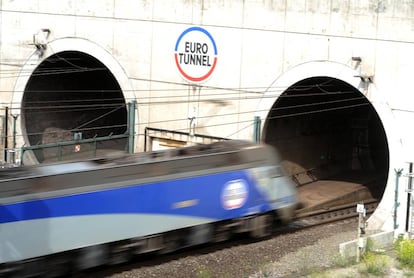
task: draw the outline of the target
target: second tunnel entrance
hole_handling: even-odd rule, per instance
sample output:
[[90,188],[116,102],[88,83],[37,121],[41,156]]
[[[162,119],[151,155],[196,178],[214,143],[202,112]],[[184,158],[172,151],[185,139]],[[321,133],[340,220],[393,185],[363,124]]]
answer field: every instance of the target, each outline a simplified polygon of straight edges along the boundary
[[389,154],[388,146],[384,128],[378,115],[368,99],[358,90],[344,81],[330,77],[321,76],[302,80],[286,89],[275,102],[269,113],[264,126],[263,135],[265,143],[275,145],[284,159],[284,165],[289,173],[296,181],[299,187],[318,180],[327,180],[345,182],[359,183],[366,187],[373,198],[381,199],[388,178]]

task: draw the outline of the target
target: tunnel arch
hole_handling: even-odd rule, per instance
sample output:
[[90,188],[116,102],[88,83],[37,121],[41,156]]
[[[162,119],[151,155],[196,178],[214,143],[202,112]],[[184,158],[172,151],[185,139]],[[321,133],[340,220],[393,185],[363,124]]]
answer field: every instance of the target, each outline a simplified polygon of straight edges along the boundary
[[[390,131],[393,127],[391,113],[375,90],[375,85],[364,83],[359,72],[348,65],[325,61],[315,61],[296,66],[279,76],[269,87],[258,107],[256,116],[260,117],[263,123],[262,128],[262,137],[264,142],[275,145],[285,159],[285,163],[291,175],[309,169],[318,169],[318,174],[322,177],[335,176],[339,179],[349,176],[352,171],[366,177],[371,177],[374,181],[370,186],[370,190],[380,203],[374,218],[376,223],[372,225],[381,228],[387,217],[384,211],[391,212],[390,198],[384,198],[393,188],[392,170],[398,162],[398,151],[401,147]],[[358,136],[365,147],[360,149],[359,160],[353,153],[357,150]],[[341,103],[346,103],[347,109],[340,108]],[[336,165],[329,169],[325,165]],[[346,94],[337,94],[337,92],[346,92]]]
[[[113,56],[100,46],[87,40],[74,38],[65,38],[50,42],[43,56],[33,53],[25,64],[16,83],[12,106],[21,107],[17,129],[24,135],[16,141],[22,145],[30,146],[58,141],[67,141],[73,138],[73,131],[81,131],[83,139],[102,136],[125,133],[127,118],[126,101],[136,98],[133,92],[126,73]],[[35,152],[25,152],[24,164],[34,164],[46,161],[51,153],[47,151],[37,151]],[[117,141],[108,141],[99,145],[97,149],[120,150],[125,150],[127,142],[125,138]],[[89,156],[81,152],[77,156]],[[50,150],[55,154],[55,150]]]
[[348,180],[353,175],[359,177],[371,187],[370,192],[374,198],[381,199],[385,186],[389,164],[388,145],[383,127],[378,115],[366,97],[353,87],[341,80],[330,77],[319,76],[301,80],[286,89],[279,97],[270,110],[263,128],[263,142],[276,146],[284,159],[286,168],[291,175],[296,175],[311,170],[316,179],[335,179]]

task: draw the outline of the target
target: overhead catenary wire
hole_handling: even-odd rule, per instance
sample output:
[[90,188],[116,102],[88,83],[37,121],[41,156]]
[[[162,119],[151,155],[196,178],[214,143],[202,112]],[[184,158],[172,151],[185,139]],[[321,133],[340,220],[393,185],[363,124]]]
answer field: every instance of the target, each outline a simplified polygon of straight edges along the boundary
[[[126,106],[125,104],[113,103],[104,103],[106,104],[83,105],[85,104],[66,105],[44,106],[44,105],[37,107],[32,106],[24,108],[31,111],[30,114],[32,115],[35,113],[44,113],[45,110],[50,109],[54,109],[54,112],[65,112],[65,113],[77,111],[87,111],[92,109],[94,111],[97,109],[106,109],[111,107],[115,107],[114,111]],[[296,105],[272,108],[269,112],[277,110],[288,109],[295,109],[314,106],[331,104],[335,103],[344,102],[349,102],[355,100],[364,100],[363,96],[360,97],[329,101],[312,103],[300,104]],[[257,113],[262,111],[250,110],[252,111],[239,111],[234,113],[230,113],[218,115],[212,115],[202,116],[196,117],[199,119],[205,119],[219,116],[222,117],[226,115],[240,115],[244,113]],[[153,105],[156,103],[179,103],[178,101],[170,102],[172,101],[154,102],[147,103]],[[55,103],[60,103],[59,99],[54,101],[44,101],[40,102],[46,104],[52,103],[57,104]],[[314,110],[309,112],[305,112],[295,113],[295,115],[300,115],[312,113],[316,113]],[[77,128],[85,126],[92,122],[98,120],[94,119],[84,124]],[[111,113],[113,113],[110,111],[102,115],[97,118],[102,118]],[[189,119],[175,119],[171,121],[180,121],[187,120]],[[342,109],[347,108],[347,106],[343,106],[335,109]],[[188,103],[188,100],[182,100],[179,102]],[[294,115],[292,113],[287,115],[283,115],[283,117]],[[342,93],[344,92],[331,92],[335,94]],[[333,108],[328,109],[319,111],[329,111]],[[96,127],[95,129],[104,128],[102,127]],[[69,102],[73,102],[76,100],[70,100]],[[237,100],[240,100],[240,97],[237,97]],[[196,102],[200,102],[200,100],[196,100]],[[356,107],[354,105],[348,107]],[[275,119],[275,116],[270,117]],[[326,96],[326,93],[322,94]],[[38,104],[39,102],[33,102]],[[33,111],[37,109],[39,111]]]
[[[324,109],[306,112],[302,112],[285,115],[281,115],[268,117],[268,120],[297,116],[301,116],[309,114],[320,113],[330,111],[339,110],[369,105],[369,103],[363,103],[359,104],[351,105],[347,107],[337,107],[328,109]],[[254,124],[253,123],[254,119],[248,119],[246,120],[242,120],[227,122],[222,122],[214,124],[199,126],[205,128],[209,128],[223,126],[233,125],[237,125],[245,123],[250,123],[244,127],[229,135],[232,136],[237,133],[246,128]],[[83,128],[80,130],[87,131],[99,130],[108,129],[121,128],[125,128],[128,126],[125,124],[119,124],[115,125],[97,126],[95,127]],[[141,125],[148,125],[164,123],[180,121],[185,121],[189,119],[178,119],[157,121],[146,123],[139,123],[135,125],[138,127]],[[37,132],[33,133],[27,133],[26,136],[41,135],[49,134],[46,132]],[[179,128],[173,130],[177,131],[185,131],[189,129],[187,127]],[[22,134],[18,134],[14,137],[22,137]],[[50,135],[56,133],[56,131],[50,132]],[[69,131],[77,131],[77,129],[73,129]],[[13,137],[10,134],[9,138]]]
[[122,106],[118,106],[120,107],[117,107],[95,118],[80,125],[72,129],[73,130],[77,130],[82,128],[94,122],[99,120],[112,113],[119,110]]
[[[223,95],[222,93],[208,94],[203,94],[203,98],[198,101],[206,102],[238,100],[250,100],[260,98],[284,98],[305,97],[309,97],[317,95],[340,94],[351,94],[355,92],[351,91],[345,91],[331,92],[321,88],[330,82],[326,82],[309,85],[296,85],[289,87],[289,91],[302,91],[316,88],[324,93],[289,94],[283,94],[283,91],[287,89],[282,87],[269,89],[269,87],[267,87],[266,95],[258,90],[265,88],[266,87],[236,88],[226,88],[202,86],[203,90],[227,90],[233,92],[227,92],[225,96],[238,95],[235,97],[225,97],[213,99],[209,99],[208,97],[219,95]],[[188,100],[171,100],[171,98],[185,98],[185,94],[181,95],[155,96],[144,97],[146,98],[138,96],[136,99],[140,105],[161,105],[178,104],[182,102],[188,103]],[[78,66],[68,61],[76,69],[70,69],[64,68],[60,69],[52,68],[53,70],[41,72],[40,74],[49,74],[72,73],[81,71],[108,70],[105,68],[87,68]],[[151,89],[142,89],[142,91],[150,92],[166,92],[183,91],[183,89],[175,88],[171,89],[159,88],[160,89],[153,88]],[[83,102],[104,101],[99,99],[84,99],[80,100],[55,100],[54,102],[74,102],[81,101]],[[152,82],[158,82],[186,86],[192,86],[189,84],[179,83],[136,78],[138,80],[144,80]],[[58,90],[55,93],[70,92],[95,92],[99,90]],[[37,109],[33,106],[16,108],[13,103],[11,109]],[[109,104],[94,104],[95,107],[102,106],[112,106]],[[259,95],[258,97],[252,96],[241,96],[244,94],[255,94]],[[100,90],[98,92],[112,91],[116,91],[114,90]],[[279,93],[273,95],[268,93],[274,92],[274,91]],[[54,101],[45,101],[42,103],[50,103]],[[138,93],[141,90],[131,90]],[[170,99],[167,101],[161,101],[161,99]],[[61,104],[58,109],[64,108]],[[30,100],[25,103],[30,105]],[[414,112],[409,110],[404,110],[408,112]],[[66,61],[68,58],[61,58]],[[118,100],[122,101],[122,97]],[[1,92],[8,92],[3,90]],[[48,109],[53,108],[49,106]],[[399,109],[392,109],[397,111]]]
[[[46,108],[50,110],[54,109],[58,112],[83,111],[102,109],[107,109],[113,107],[125,107],[125,103],[120,104],[123,98],[111,99],[86,99],[54,100],[25,102],[25,106],[19,109],[31,111],[30,113],[44,113]],[[300,97],[351,94],[356,93],[353,91],[346,91],[326,92],[320,93],[316,92],[310,93],[289,95],[285,94],[269,94],[265,96],[259,94],[251,96],[252,92],[241,91],[229,92],[230,97],[210,98],[195,100],[193,102],[207,102],[235,100],[241,101],[267,98],[284,97]],[[136,98],[138,105],[149,105],[178,104],[183,103],[188,104],[189,100],[183,95],[163,96]],[[279,107],[270,109],[269,113],[278,109],[294,109],[319,105],[353,101],[354,100],[362,100],[366,97],[362,96],[361,97],[313,103],[300,104],[291,106]],[[209,115],[196,117],[199,119],[204,119],[234,115],[240,115],[246,113],[256,113],[265,111],[250,110],[252,111],[242,111],[218,115]],[[280,116],[272,116],[268,119],[273,119],[283,117],[302,115],[338,109],[343,109],[351,107],[356,107],[356,105],[346,106],[346,105],[339,108],[297,113]],[[249,124],[235,132],[237,133],[253,124],[251,119],[244,121],[235,121],[228,123],[220,123],[212,125],[205,125],[202,127],[210,127],[240,124],[247,122]],[[182,119],[171,119],[162,121],[143,123],[149,125],[157,123],[162,123],[178,121],[188,121],[187,117]],[[96,130],[101,129],[114,128],[114,124],[110,126],[104,126],[90,127],[83,130]],[[298,91],[315,88],[315,86],[298,87]],[[78,102],[91,102],[94,104],[81,104]],[[72,92],[78,93],[78,90],[68,90]],[[97,90],[85,90],[88,92],[94,92]],[[125,125],[116,125],[116,127],[125,127]],[[105,103],[94,103],[92,102],[102,101]],[[208,94],[211,96],[216,96],[219,94]],[[177,100],[171,100],[171,98],[180,98]],[[114,99],[118,102],[111,103]],[[13,109],[18,109],[15,105]],[[186,127],[181,130],[189,129]],[[87,125],[88,124],[84,124],[80,127]]]
[[[193,102],[213,102],[255,100],[267,98],[303,97],[336,95],[343,94],[354,94],[356,91],[331,91],[323,90],[322,87],[332,85],[326,81],[321,83],[304,85],[295,85],[284,88],[267,87],[233,88],[207,87],[195,86],[203,89],[203,91],[219,91],[218,93],[204,94],[202,98],[191,100],[187,99],[185,95],[174,95],[139,97],[134,98],[140,106],[153,105],[187,104]],[[116,103],[113,99],[108,99],[104,101],[101,99],[83,99],[36,101],[25,101],[24,106],[19,108],[29,115],[33,115],[33,113],[56,112],[61,112],[88,111],[88,109],[107,109],[115,107],[115,111],[126,106],[117,102],[123,102],[123,98],[118,98]],[[90,68],[79,66],[62,57],[57,56],[57,60],[62,60],[74,68],[68,68],[64,67],[60,68],[46,68],[33,72],[28,71],[34,76],[77,73],[86,71],[107,70],[106,68]],[[363,95],[362,97],[313,103],[308,103],[289,106],[278,107],[270,109],[269,113],[279,109],[295,109],[320,105],[324,105],[349,102],[358,99],[364,99]],[[274,119],[280,117],[303,115],[311,113],[318,113],[322,111],[331,111],[337,109],[344,109],[348,107],[357,107],[354,103],[353,105],[346,105],[339,108],[333,108],[285,114],[286,115],[271,115],[268,119]],[[105,90],[78,90],[56,90],[55,93],[64,93],[66,98],[71,93],[77,93],[81,92],[93,93],[98,92],[104,94]],[[151,88],[148,90],[141,90],[149,93],[156,92],[185,92],[180,88]],[[179,85],[188,88],[195,85],[190,84],[151,80],[147,79],[131,78],[132,79],[143,81]],[[76,129],[84,127],[112,113],[113,112],[109,111],[98,117],[80,125]],[[221,123],[202,127],[209,127],[232,124],[240,124],[245,121],[236,121],[231,123]],[[228,115],[240,115],[246,113],[259,113],[255,110],[250,111],[239,111]],[[197,119],[206,119],[224,115],[205,115]],[[300,93],[311,89],[316,89],[323,92]],[[282,94],[287,89],[296,94]],[[88,130],[95,129],[106,128],[105,127],[89,127]],[[174,119],[170,121],[185,121],[189,119]],[[15,104],[12,109],[18,109],[19,104]],[[107,90],[113,92],[122,92],[119,90]],[[32,91],[28,90],[23,93],[29,93]],[[247,126],[251,124],[252,120],[248,120],[249,124]],[[135,93],[139,90],[131,90]],[[224,97],[222,91],[226,91]],[[48,89],[43,92],[49,93]],[[42,92],[42,90],[38,90],[35,92]],[[153,123],[145,123],[149,125]],[[83,104],[86,102],[90,104]]]
[[[229,94],[253,94],[262,95],[271,92],[278,92],[282,93],[288,89],[291,91],[303,91],[315,88],[320,90],[323,86],[317,83],[315,84],[305,85],[275,86],[271,88],[262,86],[240,87],[231,87],[199,86],[198,87],[202,88],[203,95],[215,95],[213,94],[206,94],[206,91],[217,91],[217,94],[222,94],[222,91],[225,91]],[[72,93],[78,92],[87,93],[100,92],[104,93],[117,92],[134,92],[138,93],[143,92],[179,92],[186,93],[188,87],[193,87],[194,85],[183,83],[167,82],[165,83],[177,86],[182,86],[182,88],[173,87],[165,88],[158,88],[153,85],[149,88],[141,89],[137,88],[135,89],[125,90],[107,89],[99,88],[86,90],[81,88],[66,90],[62,89],[36,90],[32,90],[28,89],[24,91],[8,90],[0,89],[0,92],[14,93],[39,93],[43,92],[46,93],[52,91],[58,93]],[[144,81],[148,82],[163,83],[162,81],[147,79]],[[167,96],[159,96],[162,97],[170,97],[176,95],[169,95]]]
[[[218,103],[228,101],[261,100],[259,99],[274,98],[302,98],[320,96],[355,94],[355,92],[349,91],[339,91],[327,94],[313,93],[290,96],[291,95],[280,95],[278,94],[262,96],[247,96],[239,95],[227,97],[209,98],[206,97],[198,99],[189,99],[185,96],[172,96],[150,97],[140,97],[134,98],[138,105],[159,105],[182,104],[186,104],[194,102],[214,102]],[[122,102],[128,102],[128,99],[118,98],[113,98],[111,99],[84,99],[58,100],[36,101],[24,101],[24,105],[21,107],[22,103],[10,103],[13,109],[41,109],[45,108],[49,109],[54,108],[89,107],[109,106],[115,106]],[[346,97],[343,101],[350,99]],[[79,104],[81,103],[90,103],[88,104]],[[361,98],[365,98],[363,95]]]
[[[111,101],[111,99],[84,99],[80,100],[72,99],[70,100],[62,100],[26,102],[27,107],[19,108],[23,110],[24,109],[31,110],[30,114],[37,113],[43,113],[45,109],[58,109],[54,112],[89,111],[90,108],[97,109],[106,109],[110,107],[126,107],[124,104],[120,106],[118,103],[104,103],[81,105],[62,105],[62,103],[75,103],[80,101],[85,102],[102,102]],[[249,100],[262,98],[289,97],[303,97],[321,95],[325,96],[331,94],[348,94],[355,93],[352,91],[345,91],[329,92],[325,91],[323,94],[317,93],[312,93],[289,95],[280,94],[263,96],[261,93],[249,91],[245,91],[239,89],[236,91],[228,93],[226,95],[236,95],[236,97],[229,97],[210,99],[209,98],[194,100],[194,102],[211,102],[235,100]],[[170,95],[166,96],[146,97],[141,99],[140,97],[136,98],[140,106],[147,105],[178,104],[183,103],[188,104],[189,100],[183,95]],[[290,106],[284,107],[273,108],[268,112],[271,112],[276,109],[287,109],[303,107],[337,102],[350,101],[354,99],[346,99],[344,100],[339,100]],[[216,117],[222,117],[228,115],[240,115],[246,113],[253,113],[264,112],[262,111],[253,110],[251,111],[240,111],[236,113],[230,113],[218,115],[213,115],[197,117],[199,119],[204,119]],[[310,86],[298,86],[298,88],[292,87],[291,90],[299,91],[321,86],[317,84]],[[59,103],[59,105],[53,106],[38,106],[38,107],[28,104],[41,103],[46,104],[55,103]],[[187,119],[172,119],[174,120],[158,121],[156,123],[181,121],[189,120]],[[220,94],[203,94],[204,97],[211,96],[215,96]],[[243,96],[243,94],[259,94],[259,96]],[[171,98],[179,98],[182,100],[176,100],[172,101]],[[84,90],[88,92],[95,92],[95,90]],[[104,128],[106,127],[96,127],[92,129],[96,129]],[[118,98],[117,101],[122,101],[124,98]],[[161,101],[158,99],[169,99],[166,101]],[[298,113],[295,115],[304,114],[304,112]],[[77,94],[80,90],[74,90]],[[233,122],[230,124],[237,124],[237,122]],[[212,90],[217,88],[207,88]],[[287,117],[292,115],[283,115]],[[40,111],[32,111],[38,109]],[[305,112],[309,114],[313,112]],[[150,125],[154,123],[146,123]],[[147,99],[147,102],[142,100]],[[14,109],[18,109],[16,106]],[[153,90],[158,91],[158,89]]]
[[[99,105],[100,104],[92,105],[87,105],[81,104],[77,105],[55,106],[48,106],[32,107],[22,108],[22,110],[30,110],[31,112],[29,114],[41,113],[45,113],[45,110],[50,112],[49,109],[56,113],[64,113],[80,111],[94,111],[97,109],[103,109],[114,108],[114,111],[127,106],[125,104],[113,103],[115,104]],[[219,117],[231,115],[250,113],[255,113],[260,112],[267,111],[271,112],[280,110],[295,109],[316,106],[351,102],[356,100],[360,100],[364,101],[365,99],[363,96],[359,97],[329,101],[309,103],[292,105],[288,106],[278,107],[274,107],[269,110],[262,110],[260,111],[256,109],[255,110],[241,111],[232,113],[209,115],[204,117]],[[348,108],[352,106],[344,106],[344,108]],[[200,116],[196,118],[204,118]],[[39,110],[37,111],[32,111],[33,110]]]
[[[288,114],[283,115],[271,116],[267,118],[269,120],[297,116],[301,116],[309,114],[319,113],[337,110],[340,110],[368,105],[370,103],[359,103],[361,104],[356,104],[345,106],[329,108],[310,111],[304,112],[300,112]],[[248,119],[248,120],[225,122],[221,122],[216,124],[204,125],[201,127],[205,128],[209,128],[216,127],[220,126],[237,125],[244,123],[250,123],[250,127],[253,123],[254,119]],[[151,122],[137,123],[136,126],[138,127],[141,125],[151,125],[158,124],[175,122],[180,121],[188,121],[188,118],[184,118],[180,119],[172,119],[156,121]],[[120,124],[116,125],[100,126],[86,128],[82,128],[82,130],[86,131],[107,129],[114,128],[126,128],[126,124]],[[238,114],[243,113],[253,113],[259,111],[253,110],[252,111],[244,112],[230,113],[218,115],[202,116],[198,117],[198,119],[204,119],[208,118],[217,117],[229,116]],[[42,132],[37,132],[35,133],[30,133],[26,134],[27,136],[40,135],[46,134]],[[188,127],[182,127],[184,128],[174,129],[177,131],[188,130]],[[243,129],[247,128],[249,125],[243,128]],[[70,129],[74,131],[78,129]],[[236,133],[241,131],[239,129]],[[16,136],[22,136],[21,134]],[[50,133],[55,133],[54,131]]]
[[[177,100],[170,100],[171,97],[154,97],[136,98],[137,104],[141,106],[148,105],[159,105],[182,104],[187,104],[193,102],[215,102],[232,101],[257,100],[267,98],[292,98],[322,96],[334,95],[351,94],[356,94],[352,91],[336,91],[338,92],[324,93],[314,93],[295,95],[291,96],[287,95],[277,95],[255,96],[241,96],[213,98],[202,98],[194,100],[190,100],[186,99],[186,96],[177,96],[174,98],[181,98]],[[111,107],[118,106],[123,99],[121,98],[115,98],[113,99],[82,99],[60,100],[36,101],[25,101],[24,106],[15,106],[22,104],[18,103],[11,103],[12,107],[10,108],[17,110],[51,109],[77,108],[88,107],[94,108],[103,107]],[[334,102],[340,101],[344,101],[344,102],[358,98],[359,99],[364,99],[364,96],[353,98],[346,98],[342,100],[334,100]],[[102,102],[104,103],[82,104],[86,102]],[[70,105],[64,105],[67,103],[77,103]],[[43,104],[36,106],[32,104]],[[329,103],[331,101],[327,101],[324,103]],[[318,105],[323,104],[323,103],[318,103]],[[155,100],[160,98],[162,100]],[[5,108],[3,106],[0,110]]]

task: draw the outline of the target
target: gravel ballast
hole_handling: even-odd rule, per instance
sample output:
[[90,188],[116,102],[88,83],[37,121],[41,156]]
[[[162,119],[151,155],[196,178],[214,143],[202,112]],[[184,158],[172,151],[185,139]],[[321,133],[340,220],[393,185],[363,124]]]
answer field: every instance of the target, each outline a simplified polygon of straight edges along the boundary
[[299,230],[289,233],[281,233],[261,241],[235,245],[231,245],[218,249],[202,248],[198,251],[190,254],[169,255],[158,263],[144,262],[137,262],[87,274],[85,277],[111,277],[115,278],[132,277],[165,277],[172,278],[195,277],[249,277],[253,278],[270,277],[299,277],[305,275],[310,271],[331,266],[338,255],[340,243],[355,239],[357,235],[357,223],[356,219]]

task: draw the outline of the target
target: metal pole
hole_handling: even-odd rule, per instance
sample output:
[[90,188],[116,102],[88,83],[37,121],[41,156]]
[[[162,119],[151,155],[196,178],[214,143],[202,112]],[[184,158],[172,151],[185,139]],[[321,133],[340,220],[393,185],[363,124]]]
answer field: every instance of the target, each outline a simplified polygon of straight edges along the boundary
[[409,229],[410,217],[411,199],[412,183],[413,176],[412,178],[413,167],[413,163],[411,162],[410,161],[409,166],[408,180],[407,193],[407,200],[406,219],[405,231],[410,233]]
[[394,229],[395,231],[398,227],[397,218],[397,211],[400,204],[398,201],[398,195],[399,179],[401,175],[403,170],[401,169],[394,169],[395,173],[396,173],[395,190],[394,208]]
[[261,120],[259,116],[255,116],[254,119],[254,134],[253,138],[254,142],[259,143],[261,139],[260,137],[261,125]]
[[133,100],[129,103],[128,104],[128,133],[129,137],[128,144],[128,152],[130,153],[134,153],[135,139],[135,116],[136,102],[137,101]]
[[356,250],[356,262],[359,263],[360,259],[361,251],[363,251],[364,245],[364,241],[362,237],[361,239],[361,234],[364,233],[365,233],[365,226],[364,219],[366,212],[365,208],[363,203],[358,203],[357,206],[357,211],[359,216],[358,221],[358,225],[357,240],[356,245],[357,243]]
[[16,124],[18,115],[12,115],[13,119],[13,148],[16,148]]
[[359,213],[358,226],[357,242],[356,257],[356,262],[359,263],[360,259],[361,249],[360,245],[361,231],[361,226],[362,217],[362,213]]
[[12,160],[14,165],[16,162],[16,152],[15,154],[16,146],[16,133],[17,135],[16,128],[16,124],[18,115],[13,115],[12,113],[13,121],[13,156]]
[[8,159],[7,155],[8,143],[8,108],[6,105],[5,109],[4,122],[4,160],[7,164]]
[[147,152],[147,141],[148,131],[148,127],[145,127],[144,136],[144,152]]

